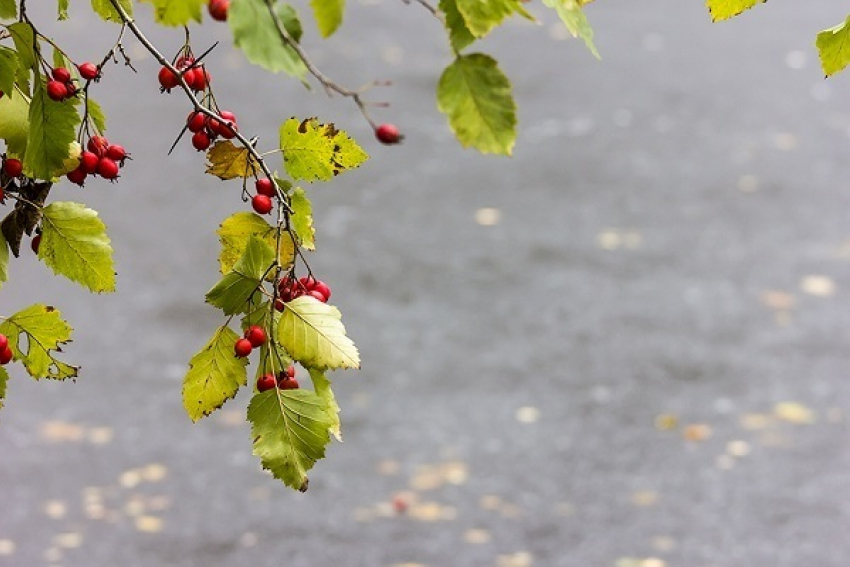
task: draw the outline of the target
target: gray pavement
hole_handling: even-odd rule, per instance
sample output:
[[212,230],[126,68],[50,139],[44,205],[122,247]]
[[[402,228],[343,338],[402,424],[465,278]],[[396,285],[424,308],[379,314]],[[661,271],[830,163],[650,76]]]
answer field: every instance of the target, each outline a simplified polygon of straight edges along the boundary
[[[349,24],[334,41],[308,44],[327,73],[350,85],[387,77],[397,85],[376,95],[394,103],[376,116],[398,124],[408,137],[401,147],[379,147],[352,106],[249,67],[229,48],[221,26],[195,36],[199,46],[225,39],[210,61],[218,98],[237,113],[243,130],[272,145],[276,125],[291,115],[317,115],[350,131],[374,157],[366,166],[327,185],[311,187],[320,241],[311,265],[328,281],[364,361],[362,371],[335,374],[345,437],[313,471],[309,493],[298,495],[263,473],[251,453],[243,394],[214,416],[193,426],[180,408],[180,382],[187,362],[220,320],[201,300],[216,278],[214,229],[231,212],[245,208],[233,187],[204,176],[202,161],[185,140],[170,159],[164,155],[189,110],[179,97],[158,95],[154,62],[138,59],[139,77],[111,67],[98,96],[110,115],[109,135],[134,153],[120,183],[58,188],[54,197],[80,200],[102,212],[117,252],[119,293],[98,298],[54,277],[31,256],[15,262],[0,303],[3,314],[36,301],[54,303],[77,329],[66,356],[84,366],[77,384],[35,383],[14,375],[0,419],[0,566],[377,566],[845,567],[850,561],[850,445],[848,439],[850,336],[850,198],[846,178],[850,141],[850,74],[824,82],[813,46],[814,33],[845,18],[846,5],[770,3],[737,20],[712,26],[700,1],[596,2],[588,8],[604,60],[598,62],[576,41],[561,41],[551,17],[538,29],[518,21],[480,46],[497,57],[513,80],[520,107],[520,138],[512,160],[461,151],[435,109],[433,87],[449,56],[437,25],[419,7],[392,0],[373,0],[349,6]],[[55,28],[80,59],[98,57],[113,41],[91,22],[78,20]],[[176,50],[181,34],[158,30],[155,40]]]

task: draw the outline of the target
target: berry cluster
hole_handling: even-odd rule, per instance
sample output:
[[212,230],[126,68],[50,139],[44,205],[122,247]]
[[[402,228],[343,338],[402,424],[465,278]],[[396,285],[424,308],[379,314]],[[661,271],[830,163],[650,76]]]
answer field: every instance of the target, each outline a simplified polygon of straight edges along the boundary
[[226,21],[230,2],[230,0],[210,0],[208,6],[209,14],[214,20],[221,21]]
[[267,214],[271,212],[274,207],[273,198],[277,197],[277,191],[274,183],[270,180],[266,178],[261,178],[256,181],[255,186],[257,193],[252,199],[251,203],[254,210],[259,214]]
[[179,77],[181,76],[189,88],[196,92],[202,92],[206,90],[212,78],[202,63],[198,63],[187,49],[185,55],[178,57],[174,63],[174,67],[178,70],[179,76],[168,67],[164,66],[160,69],[158,76],[161,87],[164,92],[168,92],[180,84]]
[[8,339],[6,335],[0,333],[0,365],[5,365],[11,361],[13,357],[13,353],[8,343]]
[[262,346],[267,341],[267,336],[265,331],[261,326],[253,325],[247,328],[244,334],[244,337],[237,340],[234,345],[234,352],[237,357],[242,358],[249,356],[253,349]]
[[273,373],[266,373],[258,378],[256,384],[258,392],[263,392],[276,387],[283,390],[298,389],[299,383],[295,377],[296,371],[294,366],[290,365],[285,371],[281,371],[276,378]]
[[278,292],[279,296],[275,304],[276,309],[281,312],[284,308],[284,304],[300,296],[308,295],[313,297],[323,303],[327,302],[331,296],[331,290],[327,284],[310,276],[303,277],[297,280],[291,276],[287,276],[278,282]]
[[194,111],[188,114],[186,128],[193,133],[191,140],[193,146],[199,151],[206,151],[216,138],[220,136],[225,139],[231,139],[235,136],[238,129],[235,115],[230,111],[215,109],[224,122],[215,118],[211,118],[200,112]]
[[55,101],[63,101],[76,95],[78,88],[73,81],[70,71],[66,68],[62,67],[57,67],[51,70],[52,79],[47,82],[46,89],[48,97]]
[[94,135],[87,141],[86,150],[81,153],[79,166],[66,175],[69,181],[81,186],[88,175],[95,175],[110,180],[115,180],[119,175],[119,168],[123,166],[129,155],[123,146],[115,144],[110,144],[106,138],[102,136]]

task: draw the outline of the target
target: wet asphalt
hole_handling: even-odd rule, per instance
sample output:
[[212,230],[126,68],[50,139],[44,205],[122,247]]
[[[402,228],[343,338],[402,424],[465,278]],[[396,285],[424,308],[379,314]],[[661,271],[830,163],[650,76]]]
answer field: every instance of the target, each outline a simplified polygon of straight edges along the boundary
[[[417,5],[391,0],[350,3],[347,27],[331,42],[307,41],[318,65],[347,86],[391,78],[395,86],[375,91],[373,99],[392,102],[374,116],[397,123],[408,138],[401,147],[379,147],[353,105],[249,67],[229,46],[224,27],[208,29],[194,36],[199,47],[223,40],[209,60],[218,99],[265,148],[274,147],[276,125],[292,115],[332,121],[360,140],[373,159],[357,171],[308,189],[314,201],[319,251],[309,256],[314,270],[333,286],[334,300],[363,357],[363,370],[333,374],[346,436],[312,472],[309,492],[299,495],[263,473],[252,455],[243,394],[217,414],[193,425],[181,410],[180,389],[187,362],[221,320],[202,298],[217,278],[215,227],[230,213],[246,209],[234,186],[203,175],[203,160],[184,139],[171,157],[165,155],[190,108],[177,95],[158,94],[155,63],[128,41],[139,75],[112,66],[96,94],[110,117],[108,135],[134,154],[119,182],[56,187],[53,198],[81,201],[101,212],[116,250],[119,292],[94,296],[56,278],[29,254],[14,263],[0,303],[4,315],[37,301],[56,305],[77,330],[66,359],[84,366],[77,383],[34,383],[15,370],[0,421],[0,567],[364,566],[843,567],[850,563],[850,444],[848,438],[850,335],[850,193],[846,185],[850,147],[850,74],[824,81],[813,46],[815,32],[844,20],[846,6],[769,3],[732,22],[711,24],[701,1],[597,2],[587,8],[603,59],[597,62],[576,40],[566,40],[549,13],[540,27],[517,21],[481,44],[513,80],[520,111],[520,134],[513,159],[490,157],[459,149],[435,107],[433,91],[441,68],[451,60],[437,22]],[[96,58],[112,45],[114,30],[88,20],[85,6],[72,6],[72,22],[55,26],[47,4],[30,10],[80,60]],[[150,35],[167,50],[178,49],[181,32],[158,30]],[[143,27],[151,29],[147,9],[139,7]]]

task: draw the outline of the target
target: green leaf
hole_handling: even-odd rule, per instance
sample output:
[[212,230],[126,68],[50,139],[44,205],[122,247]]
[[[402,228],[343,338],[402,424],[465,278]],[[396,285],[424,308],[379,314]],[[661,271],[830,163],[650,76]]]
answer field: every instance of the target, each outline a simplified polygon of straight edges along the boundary
[[42,238],[38,255],[55,273],[60,274],[94,292],[112,292],[115,288],[115,274],[112,256],[113,251],[104,224],[98,217],[97,212],[78,203],[68,202],[54,202],[43,209]]
[[188,24],[193,21],[201,23],[201,7],[206,4],[206,0],[141,0],[153,4],[154,10],[154,18],[157,23],[166,26],[183,26]]
[[317,180],[326,181],[348,169],[357,167],[368,159],[368,154],[343,131],[336,129],[333,124],[321,124],[313,117],[300,122],[294,117],[286,121],[280,128],[280,142],[283,153],[285,169],[290,176],[297,180],[313,181]]
[[8,281],[9,248],[5,237],[0,231],[0,287],[2,287],[2,283]]
[[6,391],[9,375],[5,367],[0,367],[0,410],[4,407],[3,399],[4,400],[6,396]]
[[525,11],[522,7],[520,0],[456,0],[457,9],[465,21],[467,29],[476,37],[482,37],[488,34],[492,29],[501,24],[504,19],[516,12],[525,15]]
[[[58,360],[53,356],[52,352],[61,352],[61,346],[70,341],[72,329],[66,321],[62,320],[60,311],[51,306],[35,304],[13,315],[0,324],[0,333],[7,335],[15,360],[21,360],[29,374],[36,379],[47,378],[59,380],[76,377],[79,369]],[[25,336],[26,344],[22,345],[20,339],[21,334]]]
[[[235,263],[244,255],[250,236],[256,236],[262,239],[274,250],[277,240],[276,229],[255,213],[245,212],[239,212],[230,216],[222,223],[217,231],[222,247],[219,257],[221,274],[226,274],[232,271]],[[281,235],[278,261],[282,267],[286,267],[292,263],[295,253],[294,245],[291,238],[285,232]]]
[[246,312],[249,308],[248,302],[262,283],[263,279],[274,260],[274,251],[268,243],[254,235],[251,235],[243,254],[233,267],[233,271],[228,273],[211,289],[206,293],[206,301],[212,305],[223,310],[226,315]]
[[89,115],[93,122],[97,130],[103,133],[106,131],[106,118],[101,106],[94,99],[89,96],[87,100],[87,103]]
[[68,12],[69,4],[70,0],[58,0],[58,20],[62,21],[68,19]]
[[4,96],[0,100],[0,138],[6,141],[8,152],[18,156],[23,156],[26,149],[29,130],[29,106],[25,98],[15,90],[5,92]]
[[353,342],[346,336],[346,332],[341,320],[341,314],[336,307],[323,303],[310,296],[301,296],[287,303],[282,313],[278,330],[278,340],[291,357],[306,367],[320,370],[344,368],[359,368],[360,362],[359,352]]
[[844,69],[850,62],[850,16],[843,23],[818,33],[816,43],[822,66],[827,77]]
[[35,64],[34,43],[34,34],[32,26],[25,22],[17,22],[7,27],[11,35],[16,47],[21,68],[25,69],[29,69],[33,68]]
[[218,327],[213,336],[203,348],[193,356],[189,363],[189,370],[184,378],[182,394],[184,408],[193,423],[210,414],[236,395],[240,387],[247,383],[247,358],[235,357],[234,344],[240,337],[233,330],[226,326]]
[[322,37],[328,37],[336,31],[342,22],[345,4],[345,0],[311,0],[311,4],[320,33]]
[[331,426],[329,430],[338,441],[342,442],[341,427],[339,417],[340,408],[336,401],[335,396],[331,388],[331,383],[324,373],[318,370],[313,369],[309,369],[309,374],[313,383],[315,393],[326,403],[326,411],[331,421]]
[[449,33],[449,37],[452,48],[456,51],[460,51],[474,42],[476,38],[468,28],[464,19],[457,7],[457,0],[440,0],[439,7],[445,16],[444,20],[446,28]]
[[[91,0],[92,9],[104,20],[114,22],[121,23],[122,19],[119,12],[115,9],[110,0]],[[132,6],[132,0],[118,0],[118,2],[128,16],[132,17],[133,13]]]
[[582,9],[582,2],[579,0],[543,0],[544,4],[556,10],[562,21],[573,36],[581,38],[595,57],[601,58],[593,42],[593,31]]
[[0,19],[9,20],[17,18],[17,13],[16,0],[0,0]]
[[497,61],[486,55],[478,53],[458,57],[440,76],[437,93],[439,110],[446,115],[457,138],[464,147],[473,146],[483,153],[496,153],[510,155],[516,139],[516,106],[512,96],[510,82],[497,66]]
[[314,240],[315,232],[313,225],[312,206],[310,200],[307,198],[305,190],[299,187],[294,189],[290,197],[290,202],[293,212],[291,219],[292,227],[296,234],[300,242],[302,247],[308,250],[315,250],[315,244]]
[[248,407],[247,418],[252,425],[253,453],[260,458],[264,468],[270,470],[275,478],[283,481],[286,485],[301,491],[306,491],[308,486],[307,472],[317,461],[325,456],[325,447],[330,441],[329,428],[333,426],[326,410],[326,402],[313,392],[301,389],[293,390],[280,390],[276,388],[265,392],[255,394]]
[[216,142],[209,150],[206,156],[209,162],[206,173],[216,176],[223,180],[238,178],[247,178],[255,175],[260,169],[259,164],[245,147],[238,147],[228,140]]
[[[234,44],[244,52],[249,61],[272,72],[282,71],[303,81],[308,70],[295,50],[290,47],[281,37],[264,0],[238,0],[231,4],[228,13],[228,20],[234,39]],[[285,25],[286,20],[292,20],[294,10],[285,3],[276,8],[277,15],[292,39],[298,41]]]
[[71,144],[75,141],[76,126],[80,121],[80,117],[74,106],[67,101],[53,101],[46,94],[44,77],[40,77],[35,81],[33,97],[29,109],[29,132],[27,148],[23,163],[25,172],[31,177],[49,180],[64,172],[66,168],[64,162],[69,156]]
[[706,0],[706,5],[708,8],[713,21],[719,21],[731,18],[751,8],[760,3],[766,2],[766,0]]
[[16,72],[18,68],[18,54],[13,50],[0,45],[0,91],[7,93],[11,93],[14,88]]

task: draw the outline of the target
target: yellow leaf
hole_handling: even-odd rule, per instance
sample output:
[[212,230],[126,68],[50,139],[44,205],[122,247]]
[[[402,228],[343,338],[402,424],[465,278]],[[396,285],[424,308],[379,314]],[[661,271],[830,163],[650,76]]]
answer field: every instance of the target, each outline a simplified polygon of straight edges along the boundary
[[228,180],[241,177],[246,178],[254,176],[260,168],[258,163],[245,147],[236,147],[231,141],[218,141],[207,153],[207,158],[210,163],[207,168],[206,173],[216,176],[223,180]]

